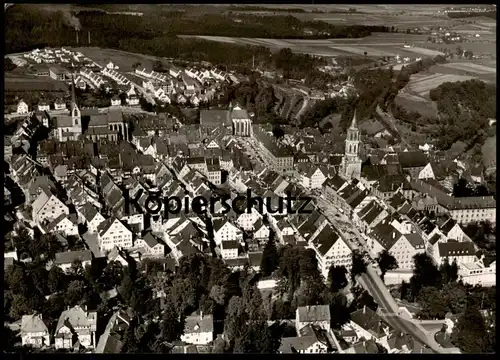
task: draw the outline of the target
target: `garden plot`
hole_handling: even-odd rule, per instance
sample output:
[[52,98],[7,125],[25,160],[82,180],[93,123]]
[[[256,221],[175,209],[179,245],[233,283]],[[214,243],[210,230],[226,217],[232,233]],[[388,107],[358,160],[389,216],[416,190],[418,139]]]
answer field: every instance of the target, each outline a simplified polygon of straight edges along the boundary
[[478,64],[470,63],[446,63],[448,64],[443,64],[442,66],[454,69],[462,70],[464,71],[471,72],[477,74],[491,74],[496,73],[496,68],[489,67]]

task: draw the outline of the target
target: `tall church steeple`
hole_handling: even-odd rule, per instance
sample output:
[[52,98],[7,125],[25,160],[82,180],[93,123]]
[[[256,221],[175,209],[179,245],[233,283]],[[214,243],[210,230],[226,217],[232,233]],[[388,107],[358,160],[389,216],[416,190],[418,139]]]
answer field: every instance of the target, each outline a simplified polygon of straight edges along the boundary
[[342,160],[341,168],[341,172],[344,177],[348,179],[353,178],[359,178],[361,175],[361,168],[362,162],[359,156],[360,147],[361,143],[359,134],[359,130],[357,124],[356,111],[355,113],[350,126],[347,130],[347,136],[345,142],[345,154]]
[[356,113],[357,112],[355,112],[350,126],[347,131],[347,137],[345,143],[345,154],[348,156],[358,156],[359,152],[359,131],[357,126]]
[[73,125],[74,126],[81,126],[80,119],[81,121],[81,113],[77,105],[76,100],[75,85],[74,76],[72,76],[72,89],[71,110],[71,114]]
[[353,118],[351,124],[350,129],[357,129],[357,123],[356,114],[356,110],[355,110]]

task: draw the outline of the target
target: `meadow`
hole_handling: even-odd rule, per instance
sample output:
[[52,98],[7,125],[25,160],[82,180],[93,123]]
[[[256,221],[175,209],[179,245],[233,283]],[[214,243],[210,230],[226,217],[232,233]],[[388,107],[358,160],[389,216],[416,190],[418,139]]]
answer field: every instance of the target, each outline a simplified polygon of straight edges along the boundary
[[64,91],[68,91],[68,88],[66,84],[60,81],[56,81],[49,77],[32,77],[25,75],[15,75],[7,74],[4,79],[4,83],[5,91],[44,91],[53,92]]
[[112,62],[119,67],[119,71],[124,72],[129,72],[134,70],[132,67],[134,63],[139,62],[141,63],[141,67],[144,67],[148,69],[152,69],[154,63],[158,58],[151,56],[136,53],[132,53],[118,50],[108,49],[103,49],[96,47],[80,47],[76,48],[69,48],[70,50],[80,52],[100,65],[104,66],[111,62]]

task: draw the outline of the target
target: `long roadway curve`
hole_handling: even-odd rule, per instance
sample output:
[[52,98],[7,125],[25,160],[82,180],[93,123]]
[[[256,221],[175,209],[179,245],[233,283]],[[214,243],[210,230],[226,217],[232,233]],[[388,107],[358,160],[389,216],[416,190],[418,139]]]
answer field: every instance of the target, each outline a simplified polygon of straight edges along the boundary
[[[368,264],[366,272],[358,277],[359,282],[373,297],[375,301],[379,306],[381,317],[396,329],[409,334],[415,339],[427,346],[436,353],[448,353],[445,348],[441,347],[435,340],[433,336],[427,334],[416,324],[410,320],[399,316],[399,307],[383,282],[371,264]],[[339,219],[332,214],[337,213],[333,211],[334,206],[323,198],[310,194],[316,201],[317,206],[332,224],[339,230],[339,235],[352,250],[359,249],[367,249],[366,244],[363,237],[349,219],[344,214],[338,215]],[[352,237],[346,236],[346,234],[352,234]]]

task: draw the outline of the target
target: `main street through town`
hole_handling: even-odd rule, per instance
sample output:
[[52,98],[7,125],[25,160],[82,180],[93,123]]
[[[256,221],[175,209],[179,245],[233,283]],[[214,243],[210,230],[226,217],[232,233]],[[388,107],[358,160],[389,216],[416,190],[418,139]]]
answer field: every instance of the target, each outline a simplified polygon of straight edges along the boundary
[[[344,240],[351,250],[359,250],[365,254],[365,261],[367,261],[367,268],[365,273],[358,277],[359,284],[371,294],[376,302],[379,306],[379,314],[388,324],[402,332],[410,334],[418,341],[424,344],[436,353],[448,353],[449,351],[438,344],[435,340],[433,335],[411,319],[403,316],[397,304],[372,264],[375,262],[373,258],[376,254],[371,254],[364,237],[359,231],[352,221],[335,206],[321,195],[317,193],[308,191],[308,195],[315,199],[316,206],[334,227],[339,230],[339,234]],[[267,153],[261,149],[260,144],[253,138],[239,142],[245,148],[247,153],[251,154],[266,167],[273,171],[272,161]],[[294,176],[288,177],[289,181],[293,182],[300,186],[300,184]]]
[[[379,314],[385,321],[396,329],[411,335],[420,342],[426,345],[433,351],[437,353],[447,353],[446,349],[440,346],[435,340],[433,335],[414,322],[409,318],[402,317],[399,307],[372,264],[373,260],[367,255],[364,259],[368,261],[366,272],[358,278],[360,285],[372,295],[375,301],[379,306]],[[370,254],[370,252],[363,235],[359,231],[350,219],[346,215],[341,213],[334,205],[322,197],[314,194],[310,194],[316,201],[317,206],[327,219],[339,230],[339,234],[344,240],[351,250],[365,250],[367,254]]]

